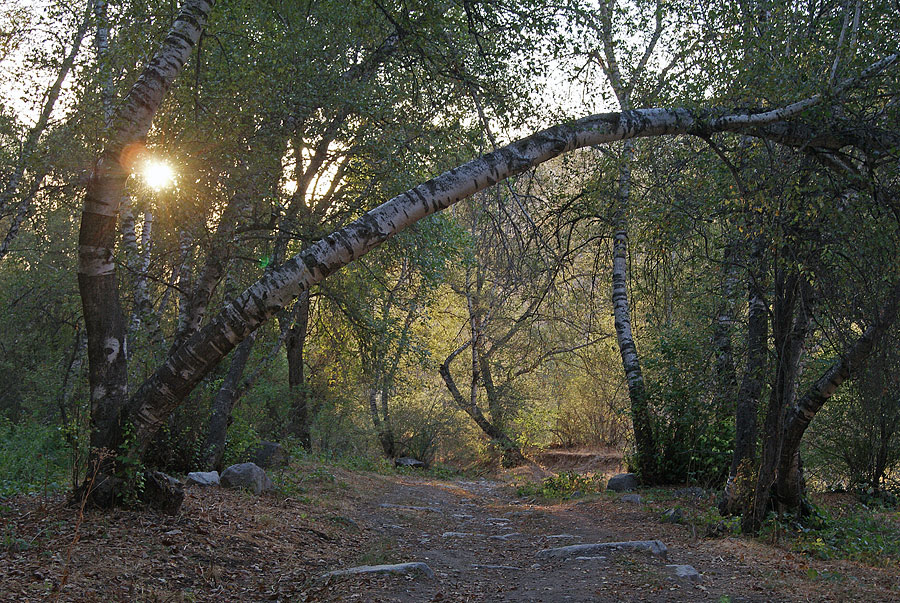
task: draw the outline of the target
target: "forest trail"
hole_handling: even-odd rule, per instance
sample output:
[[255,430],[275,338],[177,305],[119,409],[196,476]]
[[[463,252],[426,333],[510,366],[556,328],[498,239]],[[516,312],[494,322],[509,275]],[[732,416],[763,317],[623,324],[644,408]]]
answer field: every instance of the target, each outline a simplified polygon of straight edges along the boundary
[[[373,473],[303,462],[274,475],[282,485],[278,493],[261,496],[218,488],[189,488],[181,511],[176,517],[141,511],[87,512],[79,525],[77,509],[66,506],[62,498],[17,497],[0,502],[4,544],[0,549],[0,601],[286,601],[422,602],[431,601],[896,601],[900,586],[896,568],[879,569],[844,561],[820,561],[751,539],[729,537],[703,538],[704,525],[696,521],[710,506],[714,496],[672,489],[640,491],[641,502],[611,491],[547,505],[517,496],[508,473],[493,479],[435,479],[415,472]],[[661,540],[667,547],[666,559],[643,552],[591,553],[588,559],[544,559],[537,552],[552,547],[633,540]],[[393,564],[420,561],[435,575],[359,575],[323,578],[328,573],[363,565]],[[699,583],[675,576],[670,565],[691,565],[703,575]],[[661,523],[661,512],[674,507],[684,510],[685,524]]]
[[[871,600],[858,577],[850,578],[804,558],[748,540],[733,538],[697,539],[697,527],[661,522],[658,507],[701,508],[706,502],[691,492],[655,493],[659,503],[629,502],[627,495],[610,494],[545,506],[517,498],[509,484],[484,479],[443,481],[404,476],[393,479],[390,487],[375,497],[359,516],[381,536],[376,558],[367,558],[367,564],[425,562],[435,573],[435,577],[382,575],[336,577],[309,593],[316,599],[342,601],[620,601],[803,601],[883,600],[890,591],[871,592]],[[592,553],[568,560],[544,559],[538,556],[540,550],[571,545],[659,539],[668,546],[666,557],[640,552]],[[675,566],[691,565],[702,574],[698,581],[675,576]],[[819,576],[841,576],[839,584],[822,584],[810,579],[813,564]],[[888,579],[888,588],[897,589],[900,581]]]

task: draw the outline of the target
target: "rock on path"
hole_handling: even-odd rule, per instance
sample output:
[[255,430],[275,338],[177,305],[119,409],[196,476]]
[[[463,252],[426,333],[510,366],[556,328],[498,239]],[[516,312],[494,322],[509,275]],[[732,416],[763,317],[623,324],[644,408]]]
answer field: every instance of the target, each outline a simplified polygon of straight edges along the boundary
[[665,544],[658,540],[650,541],[628,541],[590,544],[572,545],[563,547],[544,549],[537,553],[537,557],[542,559],[559,558],[566,559],[579,556],[591,556],[601,553],[609,553],[617,551],[627,551],[646,552],[659,557],[665,558],[667,554],[667,548]]
[[409,562],[397,564],[369,566],[369,565],[359,566],[342,570],[337,570],[329,572],[320,576],[319,580],[326,580],[333,577],[367,574],[397,574],[401,575],[422,574],[428,578],[435,578],[434,572],[425,562]]

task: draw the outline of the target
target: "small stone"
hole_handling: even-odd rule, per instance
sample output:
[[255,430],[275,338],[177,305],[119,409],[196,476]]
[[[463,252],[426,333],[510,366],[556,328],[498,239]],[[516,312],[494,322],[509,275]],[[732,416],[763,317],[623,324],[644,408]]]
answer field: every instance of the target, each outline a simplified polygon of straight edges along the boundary
[[445,532],[442,534],[442,538],[464,538],[473,536],[473,533],[463,532],[454,532]]
[[622,492],[636,489],[638,486],[636,473],[623,473],[613,476],[608,482],[607,489],[618,492]]
[[557,534],[555,535],[549,535],[545,536],[546,539],[551,540],[574,539],[581,538],[575,535],[569,534]]
[[414,458],[410,457],[401,457],[394,460],[395,467],[403,467],[423,469],[426,468],[426,463]]
[[699,583],[703,580],[701,575],[692,565],[667,565],[666,567],[672,571],[677,578],[683,579],[693,583]]
[[636,494],[626,494],[621,497],[621,500],[624,502],[636,504],[641,504],[642,500],[640,496]]
[[665,544],[658,540],[650,541],[631,541],[573,545],[563,547],[540,550],[537,554],[537,558],[559,558],[566,559],[581,556],[590,556],[597,553],[610,553],[618,551],[646,552],[654,556],[665,558],[667,554],[667,548]]
[[664,523],[681,523],[683,520],[683,511],[679,508],[674,508],[666,510],[662,515],[660,520]]
[[216,486],[220,485],[220,477],[218,471],[210,471],[208,472],[189,472],[185,480],[185,485],[188,487],[195,485],[202,486]]
[[401,510],[418,511],[422,511],[438,513],[442,513],[442,510],[432,507],[426,507],[406,505],[402,505],[387,503],[380,504],[380,508],[389,508]]
[[506,541],[512,539],[521,537],[523,535],[517,532],[514,532],[501,535],[494,535],[489,538],[493,540]]
[[579,556],[574,558],[577,561],[599,561],[606,560],[607,556]]

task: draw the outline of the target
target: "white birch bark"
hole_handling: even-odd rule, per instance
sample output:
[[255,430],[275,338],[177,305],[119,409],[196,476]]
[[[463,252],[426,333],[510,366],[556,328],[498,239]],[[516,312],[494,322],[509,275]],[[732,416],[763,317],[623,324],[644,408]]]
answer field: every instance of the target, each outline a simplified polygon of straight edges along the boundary
[[[95,163],[87,188],[82,212],[79,236],[78,278],[87,333],[91,399],[91,447],[95,454],[101,449],[116,451],[122,442],[125,405],[127,398],[127,370],[126,327],[120,304],[113,251],[115,246],[117,219],[130,167],[123,163],[126,147],[141,143],[148,132],[153,118],[165,94],[182,68],[199,38],[212,6],[212,1],[186,0],[163,43],[123,102],[112,121],[106,147]],[[118,493],[115,481],[103,479],[92,494],[94,501],[102,505],[113,504]],[[104,476],[111,475],[113,459],[99,472]]]

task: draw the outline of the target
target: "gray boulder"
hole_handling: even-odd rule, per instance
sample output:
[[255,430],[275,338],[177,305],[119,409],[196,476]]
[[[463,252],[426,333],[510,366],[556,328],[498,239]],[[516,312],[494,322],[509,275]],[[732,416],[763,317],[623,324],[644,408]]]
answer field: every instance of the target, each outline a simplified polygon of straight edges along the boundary
[[220,486],[220,477],[217,471],[210,471],[208,472],[189,472],[185,480],[185,485],[189,487],[194,485],[203,486]]
[[633,473],[623,473],[613,476],[608,482],[607,489],[617,492],[621,492],[633,490],[638,487],[637,476]]
[[665,544],[658,540],[650,541],[631,541],[575,545],[541,550],[537,554],[537,558],[557,558],[566,559],[583,556],[593,556],[603,553],[607,554],[619,551],[642,552],[648,553],[654,556],[665,558],[667,554],[667,548]]
[[343,570],[332,571],[320,576],[319,580],[326,580],[333,577],[366,574],[398,574],[402,575],[421,574],[429,578],[434,578],[434,571],[426,564],[422,562],[411,562],[398,564],[369,566],[369,565],[355,567]]
[[621,501],[636,504],[640,504],[642,501],[640,495],[634,494],[626,494],[621,497]]
[[264,470],[254,463],[250,462],[233,465],[224,470],[221,476],[220,481],[222,486],[228,488],[241,488],[251,490],[257,495],[273,489],[274,485],[266,474]]
[[253,463],[262,468],[280,467],[286,465],[289,460],[289,456],[280,444],[274,442],[262,441],[251,453],[250,457]]
[[410,457],[401,457],[394,460],[395,467],[405,467],[422,469],[426,468],[426,464],[420,460]]

